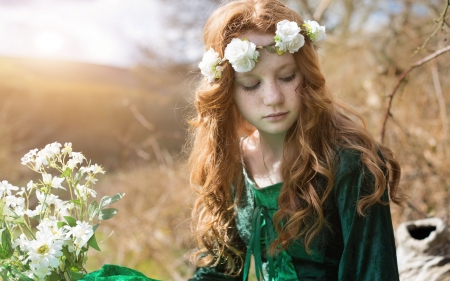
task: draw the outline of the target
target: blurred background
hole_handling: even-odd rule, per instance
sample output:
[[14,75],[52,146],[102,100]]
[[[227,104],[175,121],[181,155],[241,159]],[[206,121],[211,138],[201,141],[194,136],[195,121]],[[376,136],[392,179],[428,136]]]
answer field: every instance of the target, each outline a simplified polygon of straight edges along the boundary
[[[201,34],[203,25],[210,13],[224,1],[200,0],[0,0],[0,180],[7,180],[17,186],[23,186],[36,175],[20,164],[20,158],[31,149],[40,148],[51,142],[73,142],[74,151],[81,152],[94,163],[102,164],[107,171],[95,186],[100,196],[121,192],[127,194],[116,206],[120,213],[110,221],[105,221],[98,230],[100,236],[102,252],[89,254],[88,270],[95,270],[105,263],[115,263],[134,268],[153,278],[168,280],[185,280],[194,270],[187,258],[192,247],[189,216],[195,196],[190,187],[183,149],[186,139],[187,118],[192,111],[193,92],[200,78],[197,66],[204,51]],[[414,63],[449,45],[449,31],[448,0],[285,0],[306,19],[314,19],[327,26],[328,40],[318,52],[330,87],[337,97],[349,104],[366,118],[368,129],[381,141],[388,99],[401,79],[401,74]],[[383,142],[395,152],[403,168],[402,186],[410,197],[403,207],[391,206],[395,226],[404,221],[435,216],[448,220],[450,190],[449,159],[450,51],[412,70],[396,91],[384,132]]]

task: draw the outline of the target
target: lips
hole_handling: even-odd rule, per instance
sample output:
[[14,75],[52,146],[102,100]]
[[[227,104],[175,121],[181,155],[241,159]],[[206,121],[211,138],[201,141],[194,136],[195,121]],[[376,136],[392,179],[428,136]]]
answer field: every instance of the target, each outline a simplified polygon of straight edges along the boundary
[[289,112],[276,112],[267,115],[262,118],[265,120],[271,122],[277,122],[283,120],[284,120],[288,113]]
[[275,112],[277,113],[272,113],[268,115],[264,116],[264,118],[279,117],[286,115],[288,112]]

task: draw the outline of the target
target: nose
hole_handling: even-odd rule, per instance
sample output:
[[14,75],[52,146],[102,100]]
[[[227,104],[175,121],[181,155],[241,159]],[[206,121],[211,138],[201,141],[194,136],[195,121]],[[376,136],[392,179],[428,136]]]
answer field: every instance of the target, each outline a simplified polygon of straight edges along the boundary
[[267,83],[265,88],[264,95],[263,99],[264,105],[271,106],[277,105],[283,102],[284,101],[284,97],[281,90],[279,85],[275,82],[271,82]]

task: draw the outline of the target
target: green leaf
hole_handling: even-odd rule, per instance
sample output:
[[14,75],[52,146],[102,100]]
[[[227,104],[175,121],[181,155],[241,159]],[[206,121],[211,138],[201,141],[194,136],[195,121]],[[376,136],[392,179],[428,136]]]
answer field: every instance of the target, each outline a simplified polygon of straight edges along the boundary
[[99,206],[96,200],[94,200],[89,206],[88,208],[89,218],[92,219],[97,215],[99,210]]
[[64,178],[69,176],[71,174],[71,170],[68,166],[65,171],[60,175],[60,178]]
[[117,209],[113,208],[109,208],[101,210],[100,211],[98,217],[99,220],[106,220],[110,219],[116,215],[118,211]]
[[0,230],[0,259],[7,259],[11,257],[13,255],[15,248],[12,247],[11,236],[10,232],[8,228],[5,228]]
[[98,251],[101,251],[98,245],[95,235],[95,232],[93,236],[92,234],[92,237],[88,240],[87,244],[94,249]]
[[65,222],[58,221],[57,224],[58,229],[62,228],[64,226],[68,224]]
[[79,171],[75,174],[74,181],[77,182],[82,178],[83,174],[81,171]]
[[24,224],[25,222],[24,218],[25,217],[21,216],[19,217],[18,217],[11,222],[13,222],[19,224]]
[[73,217],[69,216],[64,216],[65,219],[69,225],[69,226],[73,227],[76,226],[76,221]]
[[78,199],[73,199],[75,200],[69,200],[69,202],[76,204],[74,205],[82,206],[82,204],[80,200]]
[[118,201],[124,197],[125,193],[118,193],[114,195],[110,197],[111,196],[105,196],[101,199],[100,204],[100,209],[102,209],[107,206]]
[[48,276],[47,275],[46,280],[51,281],[60,281],[61,279],[59,275],[54,271],[52,271],[50,276]]
[[84,278],[85,276],[86,275],[81,273],[75,272],[70,272],[71,280],[73,281],[77,281]]
[[68,246],[63,246],[62,251],[64,255],[66,258],[66,264],[67,262],[70,266],[75,263],[72,258],[73,254],[74,253],[72,253],[68,250]]
[[[18,280],[21,281],[32,281],[34,280],[29,278],[29,277],[22,275],[20,275]],[[6,278],[5,280],[7,280]]]

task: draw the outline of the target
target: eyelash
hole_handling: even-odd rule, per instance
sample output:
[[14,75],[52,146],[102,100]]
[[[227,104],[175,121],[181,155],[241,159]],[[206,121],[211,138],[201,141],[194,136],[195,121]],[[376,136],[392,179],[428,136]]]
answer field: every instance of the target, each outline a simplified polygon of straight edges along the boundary
[[249,87],[243,86],[244,91],[250,91],[254,90],[259,86],[260,82],[258,82],[258,83],[254,85]]
[[[243,86],[244,91],[250,91],[254,90],[259,87],[260,82],[258,82],[258,83],[254,85],[249,87]],[[294,80],[296,76],[295,72],[293,75],[283,78],[279,78],[284,82],[289,82]]]
[[294,74],[291,75],[291,76],[284,78],[280,79],[283,80],[285,82],[289,82],[294,80],[296,76],[295,72]]

